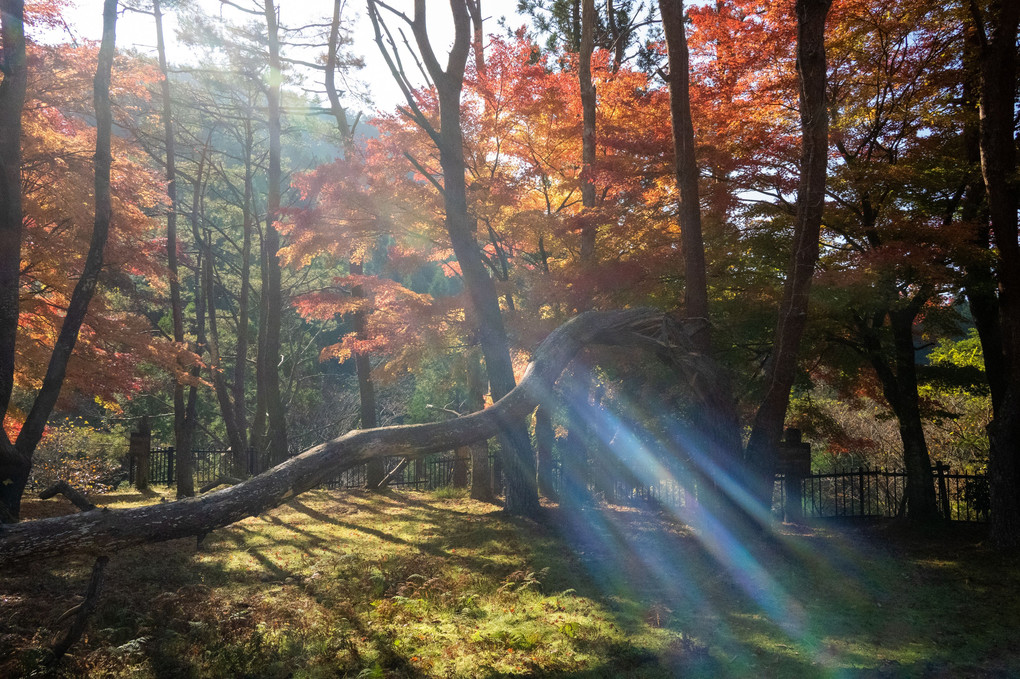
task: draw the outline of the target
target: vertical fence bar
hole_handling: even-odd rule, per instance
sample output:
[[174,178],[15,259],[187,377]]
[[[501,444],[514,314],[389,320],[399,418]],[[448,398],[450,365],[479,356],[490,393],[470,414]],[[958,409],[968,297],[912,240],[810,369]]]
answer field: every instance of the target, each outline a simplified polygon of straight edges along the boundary
[[949,470],[947,465],[940,461],[938,461],[935,466],[936,471],[939,496],[943,517],[946,521],[952,521],[952,514],[946,481],[946,475]]
[[864,467],[858,467],[858,474],[857,478],[858,484],[858,492],[859,496],[858,501],[860,516],[863,517],[866,515],[865,504],[864,473]]

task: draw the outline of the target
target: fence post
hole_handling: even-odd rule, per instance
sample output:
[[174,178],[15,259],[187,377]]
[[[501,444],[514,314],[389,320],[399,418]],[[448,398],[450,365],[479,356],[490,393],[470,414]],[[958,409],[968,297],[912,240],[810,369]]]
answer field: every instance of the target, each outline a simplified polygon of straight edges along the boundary
[[129,442],[129,456],[135,469],[134,480],[136,488],[141,491],[147,490],[149,485],[150,472],[151,430],[147,416],[143,416],[139,424],[137,431],[131,432]]
[[172,446],[166,448],[167,456],[167,485],[174,485],[175,481],[175,448]]
[[948,521],[952,521],[951,506],[948,491],[946,475],[949,470],[947,465],[940,461],[937,461],[935,467],[937,478],[939,498],[944,520]]

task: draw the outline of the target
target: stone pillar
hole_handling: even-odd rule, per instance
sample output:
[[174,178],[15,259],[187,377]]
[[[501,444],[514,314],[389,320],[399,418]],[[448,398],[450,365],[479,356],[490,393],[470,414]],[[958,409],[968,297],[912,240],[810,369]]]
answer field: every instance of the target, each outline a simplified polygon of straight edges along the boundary
[[786,493],[784,507],[785,518],[787,522],[797,523],[803,521],[803,495],[802,491],[804,478],[810,474],[811,456],[811,448],[810,444],[802,442],[801,431],[795,428],[787,428],[785,434],[785,439],[779,446],[779,468],[785,475],[785,485]]
[[452,474],[451,485],[455,488],[468,488],[468,471],[471,452],[469,446],[463,446],[455,449],[452,470]]

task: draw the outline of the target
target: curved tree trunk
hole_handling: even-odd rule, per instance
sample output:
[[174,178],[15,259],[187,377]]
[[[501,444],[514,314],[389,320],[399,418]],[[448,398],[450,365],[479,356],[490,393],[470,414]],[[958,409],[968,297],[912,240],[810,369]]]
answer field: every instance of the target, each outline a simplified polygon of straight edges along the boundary
[[382,427],[370,430],[358,430],[315,447],[246,482],[196,498],[121,510],[98,509],[57,518],[38,520],[10,526],[0,536],[0,568],[75,553],[90,552],[107,554],[130,546],[200,535],[272,508],[302,492],[314,488],[344,470],[375,457],[394,455],[412,458],[457,447],[493,436],[509,421],[521,420],[540,403],[548,404],[556,378],[584,345],[603,344],[649,349],[689,374],[706,368],[691,360],[690,339],[658,311],[636,309],[610,312],[585,312],[553,331],[536,350],[520,384],[490,408],[441,423]]

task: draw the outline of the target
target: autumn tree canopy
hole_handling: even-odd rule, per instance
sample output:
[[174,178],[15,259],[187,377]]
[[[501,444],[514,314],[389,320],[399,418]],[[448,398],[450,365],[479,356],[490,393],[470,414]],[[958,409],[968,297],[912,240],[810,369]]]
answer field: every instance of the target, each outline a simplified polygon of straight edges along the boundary
[[[62,3],[4,0],[0,126],[3,167],[0,218],[0,394],[4,407],[4,459],[27,471],[37,440],[19,443],[23,426],[42,437],[48,416],[80,415],[96,427],[149,415],[158,438],[177,441],[181,495],[187,495],[189,447],[229,447],[238,477],[251,458],[266,466],[353,428],[434,420],[484,407],[512,390],[539,341],[582,311],[648,306],[701,325],[696,349],[725,376],[698,398],[664,382],[660,408],[639,409],[628,425],[650,431],[667,419],[698,434],[720,468],[767,504],[782,427],[800,425],[825,461],[889,450],[911,477],[907,513],[921,521],[937,514],[931,480],[932,457],[947,458],[942,433],[967,413],[990,412],[992,440],[979,435],[960,462],[992,469],[993,525],[1000,544],[1017,540],[1015,421],[1016,323],[1016,12],[1005,3],[957,3],[937,8],[921,1],[815,0],[767,4],[730,0],[710,4],[532,1],[498,24],[478,0],[455,0],[426,22],[425,3],[370,2],[360,19],[341,1],[314,17],[274,2],[230,2],[208,16],[200,3],[136,2],[130,12],[161,49],[110,48],[109,235],[100,240],[103,190],[95,167],[103,141],[98,42],[71,40],[73,16]],[[635,376],[601,365],[598,353],[586,353],[560,380],[560,403],[502,424],[497,446],[511,512],[533,512],[545,469],[601,464],[597,419]],[[972,330],[980,346],[990,402],[966,382],[928,349],[967,340]],[[378,71],[365,71],[352,31],[374,36]],[[400,99],[377,107],[368,98],[373,78],[395,83]],[[869,428],[846,414],[849,401],[877,413]],[[31,414],[39,393],[55,390],[53,412]],[[65,328],[82,309],[76,342],[60,344]],[[449,24],[453,43],[447,47],[434,21]],[[73,344],[64,370],[52,373],[62,351]],[[76,292],[94,274],[94,294]]]

